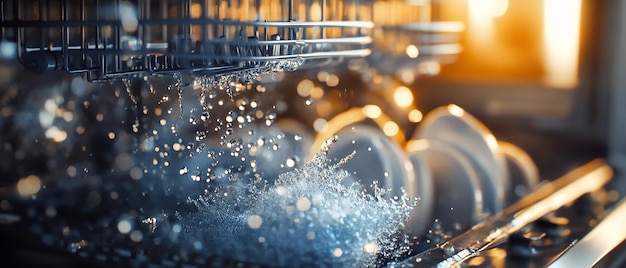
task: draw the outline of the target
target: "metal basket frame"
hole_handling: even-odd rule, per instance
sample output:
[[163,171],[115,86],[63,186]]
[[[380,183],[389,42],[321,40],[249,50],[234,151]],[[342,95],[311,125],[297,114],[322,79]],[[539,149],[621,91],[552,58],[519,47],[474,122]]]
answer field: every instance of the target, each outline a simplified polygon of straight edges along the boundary
[[[32,73],[42,73],[57,70],[84,74],[89,81],[99,82],[115,80],[121,77],[153,75],[177,72],[185,72],[215,75],[252,69],[279,70],[287,64],[292,70],[302,65],[321,64],[340,60],[346,57],[362,57],[370,54],[371,30],[375,25],[366,19],[371,10],[347,7],[362,5],[358,1],[336,2],[329,0],[208,0],[164,1],[142,0],[125,1],[119,0],[33,0],[29,1],[11,0],[1,0],[2,25],[1,30],[2,39],[17,42],[17,59]],[[319,6],[319,13],[315,14],[307,9],[315,5]],[[250,14],[237,17],[237,11]],[[277,69],[270,66],[282,66]]]

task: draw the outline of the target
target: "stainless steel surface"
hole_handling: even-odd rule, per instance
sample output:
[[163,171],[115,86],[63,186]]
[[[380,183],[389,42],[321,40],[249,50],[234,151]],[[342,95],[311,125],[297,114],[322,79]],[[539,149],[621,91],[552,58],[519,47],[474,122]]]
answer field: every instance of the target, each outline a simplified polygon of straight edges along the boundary
[[502,241],[510,235],[520,230],[525,226],[553,211],[572,202],[584,194],[601,189],[612,177],[612,170],[604,160],[594,160],[554,181],[543,185],[516,203],[506,209],[499,215],[491,218],[481,223],[464,233],[445,242],[441,245],[416,255],[400,263],[391,266],[396,267],[455,267],[469,258],[478,255],[484,250]]
[[626,228],[624,228],[624,222],[626,222],[626,201],[622,201],[611,211],[609,215],[596,226],[582,239],[575,244],[565,252],[558,259],[548,266],[549,268],[580,267],[592,267],[596,265],[600,262],[610,253],[626,240]]
[[624,89],[626,86],[626,78],[620,70],[626,69],[626,52],[623,47],[626,47],[626,18],[622,14],[626,13],[626,2],[618,0],[609,18],[616,32],[609,36],[605,36],[607,42],[605,46],[608,55],[603,63],[602,76],[602,83],[600,86],[608,88],[609,103],[608,107],[603,107],[605,119],[608,123],[608,160],[621,171],[617,175],[618,188],[626,193],[626,126],[623,115],[626,113],[626,92]]

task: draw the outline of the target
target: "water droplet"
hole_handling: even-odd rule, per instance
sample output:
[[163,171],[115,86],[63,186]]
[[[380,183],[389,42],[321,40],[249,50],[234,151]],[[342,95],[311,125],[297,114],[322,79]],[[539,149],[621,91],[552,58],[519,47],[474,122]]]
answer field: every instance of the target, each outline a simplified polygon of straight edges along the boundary
[[215,90],[211,90],[209,91],[207,96],[211,99],[216,98],[218,96],[218,92]]
[[204,149],[206,145],[203,143],[199,143],[196,149],[197,154],[198,153],[202,153],[202,152]]
[[341,257],[343,254],[343,250],[340,248],[335,248],[333,251],[333,256],[336,257]]
[[207,135],[205,131],[201,131],[199,130],[197,131],[196,132],[196,141],[200,141],[205,139],[207,136]]
[[252,229],[259,229],[261,226],[263,222],[262,218],[258,215],[252,215],[248,217],[247,222],[248,226]]
[[311,240],[315,239],[315,232],[311,231],[308,231],[306,234],[307,239]]
[[[357,264],[362,267],[385,265],[377,260],[396,259],[409,252],[408,236],[402,235],[399,229],[406,220],[413,206],[410,198],[389,199],[383,197],[384,191],[372,193],[377,198],[372,198],[357,187],[348,187],[341,181],[350,174],[331,164],[323,152],[316,154],[313,159],[302,166],[282,174],[270,184],[258,174],[241,173],[265,164],[249,158],[247,167],[218,165],[208,178],[213,186],[197,201],[205,200],[206,205],[197,205],[198,212],[183,216],[180,222],[186,232],[179,233],[193,242],[200,236],[204,248],[219,247],[226,252],[253,252],[258,246],[260,236],[269,251],[273,248],[298,248],[298,250],[281,252],[288,261],[296,260],[297,263],[285,263],[270,257],[274,254],[250,254],[244,256],[251,261],[275,263],[280,266],[321,266],[314,263],[299,263],[307,256],[320,256],[306,260],[314,262],[332,257],[334,265],[343,266]],[[232,140],[238,145],[225,153],[241,148],[253,148],[258,146],[259,140],[251,141]],[[260,184],[239,184],[251,177]],[[312,239],[319,247],[309,247]],[[264,145],[276,145],[263,140]],[[207,224],[213,227],[206,229]],[[284,161],[285,166],[291,165]]]
[[301,141],[303,139],[302,135],[298,134],[295,134],[294,136],[294,140],[297,141]]
[[292,157],[291,157],[286,160],[285,165],[290,168],[295,167],[297,163],[296,159]]
[[211,159],[216,159],[216,152],[213,150],[209,150],[207,154],[207,157]]
[[137,100],[135,96],[132,92],[132,88],[131,90],[132,84],[132,80],[128,78],[122,78],[122,81],[125,87],[126,92],[133,103],[133,104],[137,104]]
[[194,113],[190,114],[189,118],[189,122],[193,125],[199,124],[198,123],[198,121],[193,114]]
[[126,234],[130,232],[132,228],[132,226],[131,222],[127,219],[122,219],[124,220],[120,220],[117,225],[118,231],[123,234]]
[[189,171],[187,167],[183,167],[179,170],[179,174],[182,175],[184,175],[188,173],[188,171]]
[[368,253],[372,254],[378,252],[378,247],[376,243],[375,242],[371,242],[366,244],[365,243],[364,250],[367,254]]
[[303,212],[309,210],[311,206],[311,203],[309,199],[305,197],[302,197],[297,200],[296,207],[298,210]]
[[210,118],[210,115],[208,111],[203,111],[200,118],[201,118],[202,121],[205,122]]
[[138,243],[142,241],[143,237],[143,233],[139,230],[135,230],[130,233],[130,239],[134,242]]
[[277,116],[276,113],[272,112],[268,112],[266,115],[266,119],[272,120],[276,119]]
[[311,106],[309,105],[313,104],[314,101],[313,98],[307,98],[305,101],[305,105],[307,106]]

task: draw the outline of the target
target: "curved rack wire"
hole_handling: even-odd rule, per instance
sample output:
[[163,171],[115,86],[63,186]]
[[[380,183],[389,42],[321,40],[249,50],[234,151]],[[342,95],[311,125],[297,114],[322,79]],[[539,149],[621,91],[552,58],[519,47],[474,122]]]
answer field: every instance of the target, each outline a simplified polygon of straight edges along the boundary
[[245,71],[258,74],[265,72],[288,70],[339,61],[347,57],[362,57],[370,54],[371,30],[374,25],[370,20],[372,10],[356,1],[314,0],[135,0],[131,1],[113,0],[25,0],[1,0],[2,18],[2,39],[17,42],[17,58],[31,73],[41,73],[58,70],[85,74],[88,80],[97,82],[114,80],[121,77],[153,75],[165,73],[186,72],[213,75]]

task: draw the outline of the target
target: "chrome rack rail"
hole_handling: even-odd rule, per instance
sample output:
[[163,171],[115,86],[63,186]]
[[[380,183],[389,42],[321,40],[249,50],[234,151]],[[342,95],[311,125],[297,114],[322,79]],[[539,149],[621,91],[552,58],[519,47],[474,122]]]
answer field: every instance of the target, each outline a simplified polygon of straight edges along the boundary
[[611,167],[603,160],[597,159],[570,172],[555,181],[545,184],[521,200],[504,210],[501,214],[490,218],[467,231],[438,246],[425,251],[398,263],[391,265],[393,267],[455,267],[472,257],[477,256],[483,251],[503,241],[510,235],[546,215],[574,201],[583,195],[601,189],[612,177],[613,173]]
[[93,1],[79,0],[35,1],[2,0],[0,4],[2,41],[16,42],[18,60],[31,72],[36,74],[59,70],[85,74],[88,80],[98,82],[113,80],[122,77],[152,75],[177,72],[199,73],[206,75],[229,73],[249,69],[276,71],[291,70],[301,67],[339,61],[345,58],[366,56],[370,54],[371,30],[375,25],[367,19],[372,15],[359,9],[360,1],[308,0],[166,0],[162,1],[144,0],[123,1],[119,0],[101,0]]

